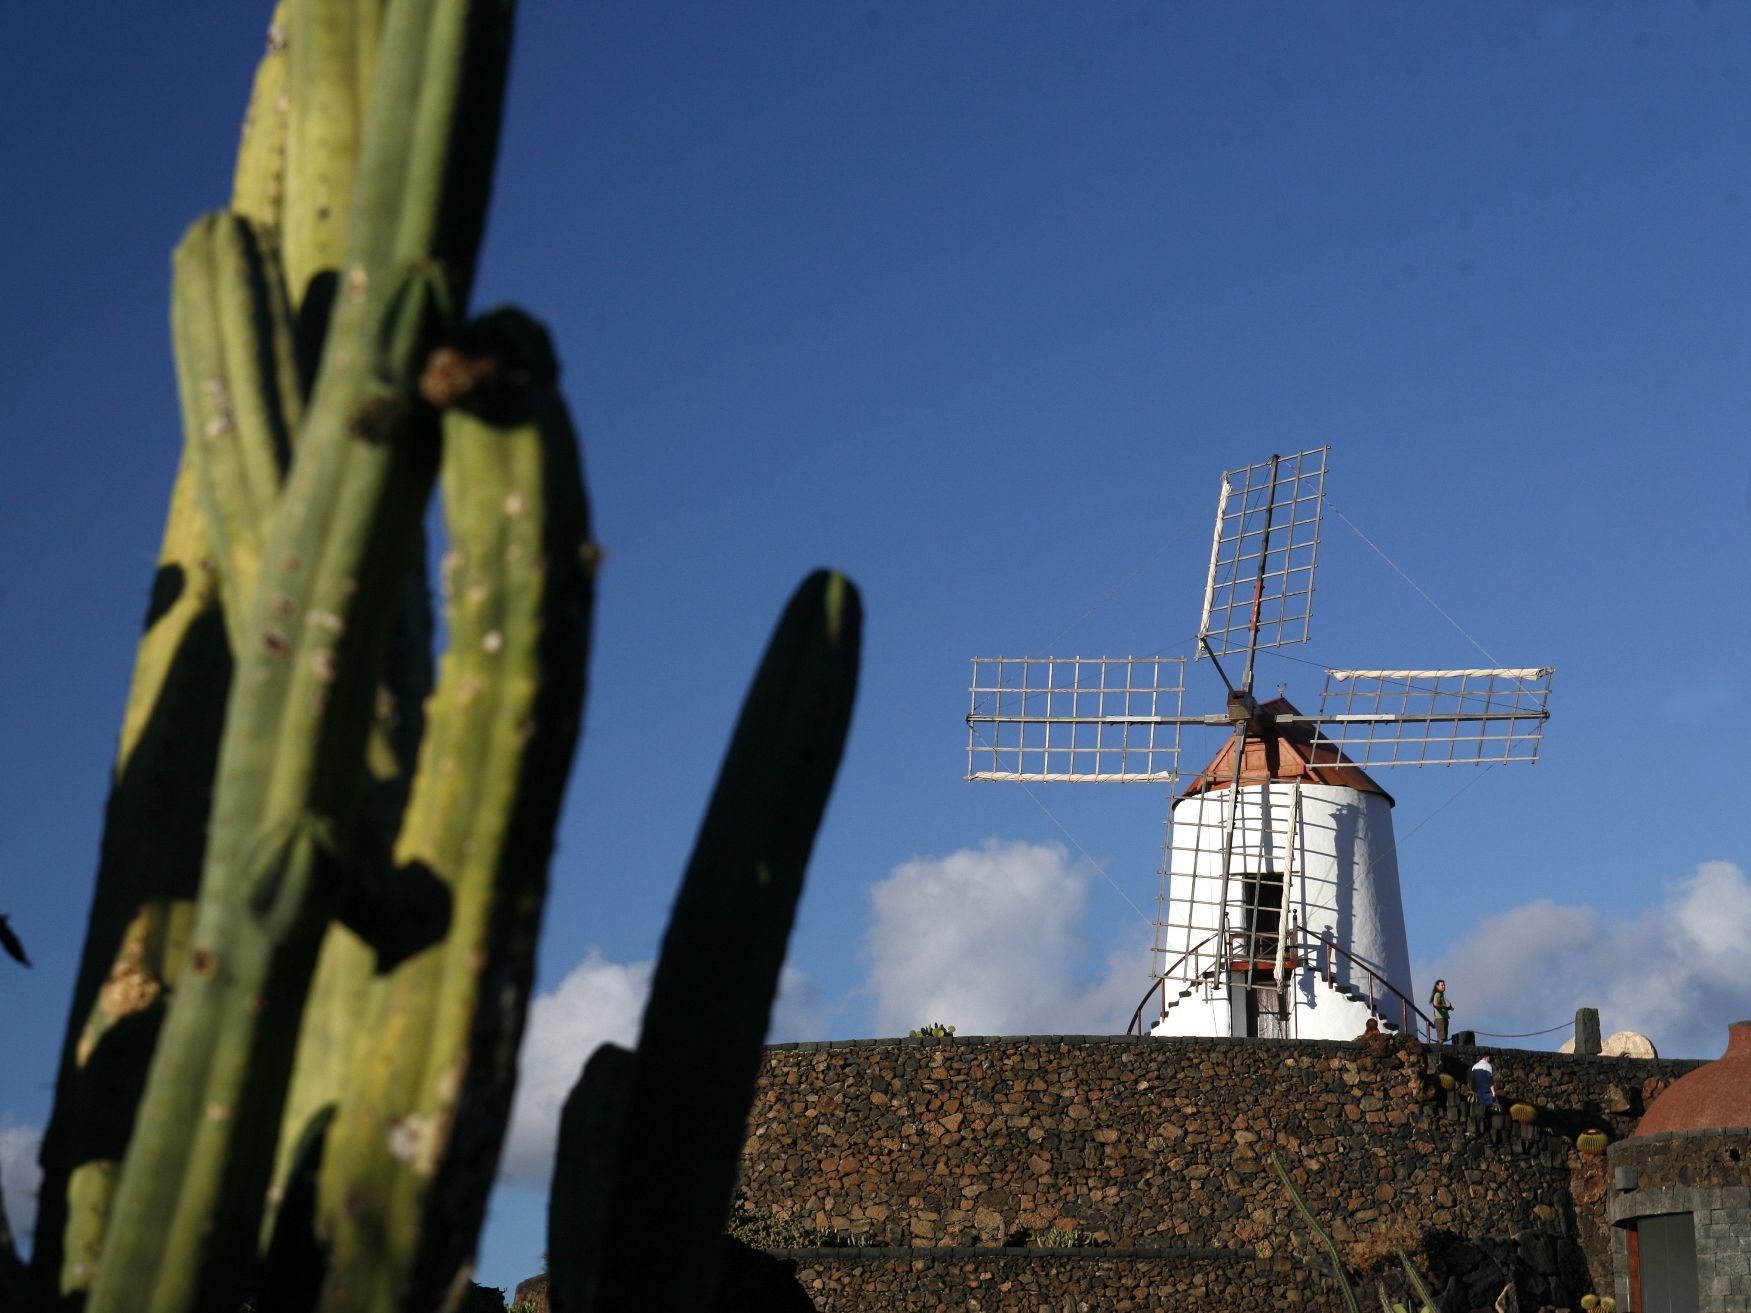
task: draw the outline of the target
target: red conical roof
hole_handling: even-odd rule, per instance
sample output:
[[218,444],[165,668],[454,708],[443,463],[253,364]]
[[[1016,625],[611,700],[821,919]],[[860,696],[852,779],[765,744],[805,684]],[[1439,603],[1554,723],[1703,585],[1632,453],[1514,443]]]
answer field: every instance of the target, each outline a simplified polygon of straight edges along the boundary
[[1751,1127],[1751,1019],[1729,1024],[1727,1050],[1723,1056],[1680,1077],[1653,1101],[1639,1122],[1632,1138],[1669,1132]]
[[[1343,787],[1380,795],[1393,804],[1392,796],[1359,766],[1350,761],[1332,743],[1315,743],[1312,725],[1302,723],[1283,726],[1265,726],[1263,733],[1250,729],[1241,755],[1240,785],[1295,781]],[[1230,737],[1222,749],[1183,791],[1181,797],[1224,789],[1234,782],[1235,737]],[[1258,706],[1260,716],[1301,714],[1286,698],[1278,698]]]

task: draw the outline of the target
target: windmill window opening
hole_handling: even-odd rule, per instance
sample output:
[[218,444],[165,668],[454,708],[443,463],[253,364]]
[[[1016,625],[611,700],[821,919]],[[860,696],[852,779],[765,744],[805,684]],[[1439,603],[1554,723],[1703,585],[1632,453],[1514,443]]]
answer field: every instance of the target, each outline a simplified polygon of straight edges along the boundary
[[1284,892],[1284,876],[1277,872],[1251,872],[1239,874],[1241,925],[1232,956],[1235,965],[1246,972],[1249,983],[1265,983],[1273,978],[1282,930],[1282,908]]

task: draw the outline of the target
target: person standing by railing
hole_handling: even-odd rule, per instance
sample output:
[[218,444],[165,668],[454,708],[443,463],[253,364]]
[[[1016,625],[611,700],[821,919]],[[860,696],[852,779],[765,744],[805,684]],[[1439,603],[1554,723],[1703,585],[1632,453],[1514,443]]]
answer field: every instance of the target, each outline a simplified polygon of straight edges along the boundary
[[1447,1043],[1450,1015],[1453,1009],[1446,995],[1446,983],[1444,979],[1438,979],[1435,983],[1430,998],[1430,1003],[1436,1019],[1437,1044]]

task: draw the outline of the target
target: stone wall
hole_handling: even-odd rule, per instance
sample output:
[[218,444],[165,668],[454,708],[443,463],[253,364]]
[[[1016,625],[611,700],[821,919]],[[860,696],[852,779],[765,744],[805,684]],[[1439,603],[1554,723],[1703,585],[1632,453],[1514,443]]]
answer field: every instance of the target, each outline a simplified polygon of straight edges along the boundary
[[[1539,1109],[1535,1125],[1483,1117],[1460,1093],[1471,1050],[1431,1050],[1406,1037],[1346,1042],[1052,1036],[863,1041],[770,1048],[750,1119],[741,1184],[747,1209],[838,1233],[858,1243],[911,1248],[912,1258],[802,1257],[818,1309],[937,1306],[934,1295],[904,1295],[905,1273],[933,1282],[971,1281],[969,1265],[1052,1286],[1076,1304],[1069,1282],[1103,1260],[1130,1266],[1139,1288],[1168,1292],[1195,1278],[1219,1297],[1209,1307],[1280,1307],[1286,1271],[1280,1260],[1315,1257],[1314,1243],[1266,1160],[1273,1150],[1353,1263],[1396,1242],[1411,1246],[1426,1272],[1484,1308],[1511,1275],[1527,1309],[1611,1290],[1602,1159],[1577,1153],[1569,1137],[1595,1123],[1617,1139],[1631,1131],[1647,1099],[1694,1064],[1497,1050],[1498,1089]],[[1121,1249],[1246,1251],[1248,1260],[1046,1258],[932,1257],[922,1251],[1038,1244],[1047,1237]],[[1438,1078],[1442,1063],[1460,1088],[1448,1090]],[[988,1307],[1036,1307],[1031,1297]]]
[[1285,1261],[1127,1250],[1029,1251],[947,1248],[933,1251],[890,1250],[795,1256],[795,1281],[817,1310],[851,1309],[938,1308],[984,1313],[1014,1310],[1098,1310],[1102,1313],[1139,1313],[1143,1310],[1220,1310],[1224,1313],[1281,1313],[1286,1308],[1322,1309],[1333,1288],[1311,1269]]

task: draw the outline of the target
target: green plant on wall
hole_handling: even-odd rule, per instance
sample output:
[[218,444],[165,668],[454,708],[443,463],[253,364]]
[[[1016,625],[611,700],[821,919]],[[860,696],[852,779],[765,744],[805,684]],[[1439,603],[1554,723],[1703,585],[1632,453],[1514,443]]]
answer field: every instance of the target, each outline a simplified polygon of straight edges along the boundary
[[935,1038],[945,1038],[952,1037],[955,1033],[956,1028],[951,1024],[934,1022],[922,1027],[913,1029],[908,1032],[908,1038],[930,1037]]
[[779,1217],[756,1207],[738,1195],[728,1220],[725,1233],[751,1248],[763,1250],[869,1248],[882,1242],[868,1233],[851,1233],[818,1226],[797,1218]]
[[[195,221],[173,256],[172,331],[185,432],[153,593],[124,716],[92,906],[44,1142],[37,1242],[26,1274],[0,1219],[0,1305],[98,1313],[233,1313],[252,1295],[277,1310],[434,1310],[460,1302],[507,1118],[557,817],[581,718],[595,564],[577,448],[546,331],[519,310],[467,311],[495,155],[513,8],[511,0],[281,0],[254,82],[229,207]],[[563,1125],[550,1222],[555,1308],[696,1308],[708,1300],[746,1112],[801,880],[848,729],[860,647],[861,603],[846,579],[823,571],[804,580],[782,616],[749,693],[674,910],[637,1051],[609,1050],[580,1078]],[[441,500],[445,652],[433,667],[423,524],[434,485]],[[656,1282],[624,1265],[649,1217],[665,1214],[677,1271]],[[728,933],[744,949],[731,972],[714,949]]]
[[[1273,1149],[1267,1156],[1273,1170],[1302,1218],[1329,1259],[1331,1274],[1337,1282],[1346,1307],[1352,1313],[1361,1313],[1355,1290],[1341,1254],[1333,1237],[1320,1223],[1291,1179],[1278,1154]],[[1408,1255],[1401,1249],[1396,1249],[1396,1255],[1418,1302],[1414,1309],[1389,1301],[1384,1291],[1376,1291],[1384,1313],[1438,1313],[1431,1295]]]

